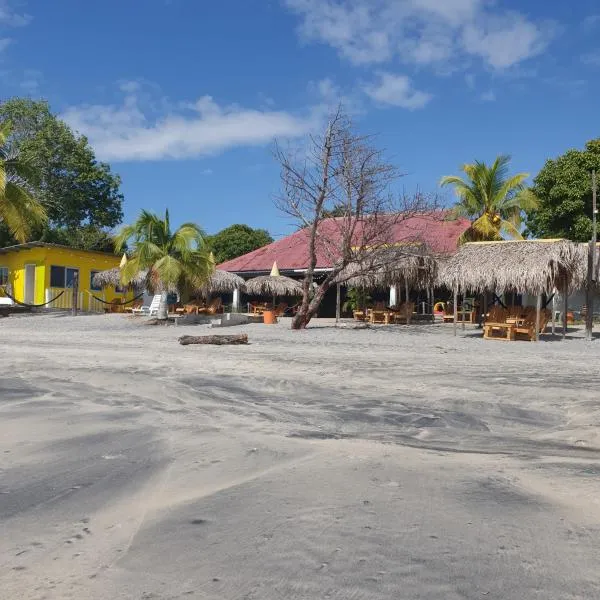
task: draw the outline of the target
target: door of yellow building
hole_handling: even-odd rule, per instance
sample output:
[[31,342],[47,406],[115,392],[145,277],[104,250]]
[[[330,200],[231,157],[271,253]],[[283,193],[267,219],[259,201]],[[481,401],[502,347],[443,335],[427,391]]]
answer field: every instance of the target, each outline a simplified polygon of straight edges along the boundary
[[35,304],[35,274],[36,264],[25,264],[25,282],[24,299],[25,303],[31,304]]

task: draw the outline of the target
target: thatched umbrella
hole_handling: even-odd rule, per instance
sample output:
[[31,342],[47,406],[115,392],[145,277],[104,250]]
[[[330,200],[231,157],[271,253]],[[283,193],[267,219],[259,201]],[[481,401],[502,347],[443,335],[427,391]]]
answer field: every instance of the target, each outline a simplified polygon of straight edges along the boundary
[[437,258],[431,254],[427,246],[419,243],[412,243],[399,245],[377,250],[360,263],[351,263],[338,275],[337,305],[341,304],[339,285],[371,289],[398,288],[403,282],[407,301],[410,289],[426,289],[431,303],[433,302],[433,286],[437,278],[438,264]]
[[260,276],[246,281],[246,292],[252,295],[269,295],[273,296],[273,306],[278,296],[297,296],[302,294],[302,285],[297,281],[288,277],[280,275],[276,262],[274,262],[270,275],[266,276]]
[[217,269],[211,276],[208,282],[198,290],[202,295],[207,296],[211,294],[231,293],[236,289],[243,291],[246,289],[246,283],[244,279],[233,273]]
[[389,250],[390,255],[382,258],[381,253],[373,261],[359,264],[352,263],[339,275],[338,280],[350,286],[359,286],[372,289],[379,288],[386,288],[404,282],[411,285],[425,288],[432,285],[437,277],[437,259],[429,254],[424,247],[420,246],[410,250],[393,248]]
[[[116,267],[108,270],[101,271],[95,274],[93,280],[94,285],[103,287],[110,286],[116,287],[118,286],[122,286],[121,279],[121,267]],[[130,282],[129,287],[134,288],[146,287],[148,271],[142,271]]]
[[584,273],[582,247],[568,240],[552,239],[550,240],[522,240],[491,242],[473,242],[462,245],[457,252],[442,265],[438,277],[438,283],[454,290],[455,322],[456,326],[456,309],[458,293],[472,292],[483,293],[489,291],[501,294],[509,292],[522,292],[537,296],[538,323],[542,294],[551,294],[557,289],[561,290],[563,297],[563,337],[566,330],[567,297],[570,291],[582,286],[585,280]]

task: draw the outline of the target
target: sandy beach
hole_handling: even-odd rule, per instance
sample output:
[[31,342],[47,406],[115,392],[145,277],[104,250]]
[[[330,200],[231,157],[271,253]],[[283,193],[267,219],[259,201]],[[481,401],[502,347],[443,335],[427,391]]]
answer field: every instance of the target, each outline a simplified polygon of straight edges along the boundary
[[143,325],[144,319],[112,315],[71,317],[56,315],[10,317],[0,321],[0,523],[0,599],[152,599],[341,600],[424,599],[566,600],[600,598],[600,375],[600,342],[585,343],[582,332],[573,332],[566,341],[504,343],[481,340],[479,331],[469,328],[453,338],[451,326],[379,327],[365,330],[335,329],[329,321],[295,333],[286,321],[274,326],[250,325],[221,331],[249,334],[249,346],[180,346],[178,335],[210,333],[206,326],[160,327]]

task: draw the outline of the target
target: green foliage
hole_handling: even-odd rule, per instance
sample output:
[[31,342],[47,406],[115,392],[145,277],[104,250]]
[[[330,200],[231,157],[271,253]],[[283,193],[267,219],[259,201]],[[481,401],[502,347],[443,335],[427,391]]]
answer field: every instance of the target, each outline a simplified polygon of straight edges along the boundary
[[171,230],[168,211],[163,219],[153,213],[142,211],[135,223],[125,226],[115,238],[116,252],[121,252],[128,242],[132,250],[127,263],[121,271],[123,285],[127,285],[134,280],[140,271],[149,270],[148,282],[153,291],[167,292],[176,290],[183,292],[201,287],[214,271],[214,265],[209,252],[204,246],[202,231],[195,223],[185,223],[174,231]]
[[47,218],[46,211],[31,192],[30,186],[32,174],[30,167],[27,162],[9,142],[12,132],[12,125],[6,121],[0,123],[0,221],[5,227],[9,234],[18,242],[25,242],[34,228],[42,226]]
[[59,244],[79,249],[94,250],[102,252],[115,253],[115,243],[114,236],[109,232],[101,228],[90,225],[83,225],[78,227],[59,227],[46,230],[42,236],[41,241]]
[[524,185],[529,174],[524,173],[508,176],[509,156],[498,156],[491,166],[479,161],[463,165],[462,170],[467,177],[451,176],[443,177],[439,185],[443,186],[452,185],[459,199],[453,210],[455,216],[469,217],[472,221],[471,225],[461,237],[461,242],[473,241],[500,240],[505,236],[515,239],[522,239],[521,230],[523,211],[533,211],[538,203],[534,193]]
[[235,224],[226,228],[214,235],[206,237],[206,245],[213,251],[215,258],[217,264],[236,258],[263,246],[270,244],[273,240],[269,233],[263,229],[255,229],[243,224]]
[[38,238],[48,235],[48,230],[64,228],[70,232],[80,227],[90,226],[100,230],[114,227],[121,222],[123,196],[119,193],[120,178],[112,173],[108,165],[97,161],[93,151],[85,137],[76,135],[65,123],[52,114],[47,102],[21,98],[14,98],[0,104],[0,123],[10,122],[13,126],[9,141],[12,148],[28,166],[30,174],[28,178],[33,194],[46,209],[49,220],[46,229],[39,228],[32,232]]
[[581,242],[590,241],[592,234],[592,203],[591,170],[596,169],[600,186],[600,139],[595,139],[586,143],[585,150],[572,149],[553,160],[548,160],[535,178],[532,190],[540,200],[538,209],[527,213],[527,228],[529,233],[536,237],[559,237]]
[[369,295],[367,290],[361,287],[351,287],[347,290],[346,299],[342,307],[344,313],[353,311],[363,309],[371,302],[371,296]]

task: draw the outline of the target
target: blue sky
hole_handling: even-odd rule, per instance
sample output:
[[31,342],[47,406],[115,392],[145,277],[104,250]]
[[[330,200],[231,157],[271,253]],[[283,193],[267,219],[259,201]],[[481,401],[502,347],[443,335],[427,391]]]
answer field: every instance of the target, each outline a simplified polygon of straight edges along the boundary
[[514,170],[536,173],[547,159],[600,135],[597,110],[600,82],[600,7],[596,0],[565,2],[533,0],[153,0],[86,2],[75,0],[0,0],[0,98],[17,95],[45,98],[76,129],[88,136],[98,155],[122,176],[126,221],[134,219],[140,208],[162,211],[168,206],[174,221],[195,220],[211,233],[236,221],[267,228],[276,236],[289,232],[291,224],[272,206],[280,175],[270,152],[273,138],[298,142],[320,127],[332,107],[343,100],[361,132],[379,134],[379,143],[406,176],[398,183],[408,191],[436,192],[440,176],[455,173],[461,164],[476,159],[492,160],[499,152],[512,154]]

